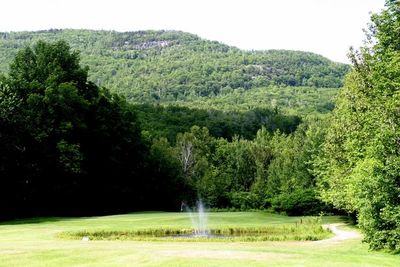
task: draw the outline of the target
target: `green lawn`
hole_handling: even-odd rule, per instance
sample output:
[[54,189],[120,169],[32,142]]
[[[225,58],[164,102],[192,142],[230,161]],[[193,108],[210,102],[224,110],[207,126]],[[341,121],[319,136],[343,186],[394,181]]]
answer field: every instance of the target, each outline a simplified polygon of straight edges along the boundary
[[[53,218],[6,222],[0,224],[0,266],[156,266],[400,266],[400,256],[392,255],[379,252],[372,252],[358,239],[336,242],[297,242],[293,241],[287,242],[177,242],[159,241],[155,242],[135,241],[97,241],[63,240],[56,238],[57,234],[66,231],[99,230],[128,230],[152,228],[160,226],[165,227],[190,227],[190,219],[183,213],[146,212],[123,215],[83,218]],[[209,227],[233,226],[244,227],[265,226],[271,224],[289,224],[297,222],[300,217],[289,217],[262,212],[244,212],[224,213],[209,213]],[[340,222],[340,217],[327,217],[324,222]]]

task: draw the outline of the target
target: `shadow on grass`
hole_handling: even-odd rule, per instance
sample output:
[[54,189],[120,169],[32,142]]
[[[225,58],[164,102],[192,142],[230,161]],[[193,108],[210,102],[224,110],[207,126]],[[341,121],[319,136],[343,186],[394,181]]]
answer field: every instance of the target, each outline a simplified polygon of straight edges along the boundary
[[69,220],[73,220],[77,218],[65,217],[36,217],[34,218],[14,219],[13,220],[5,221],[0,221],[0,225],[11,225],[30,224],[36,224],[52,222],[64,221]]
[[31,224],[36,224],[52,222],[67,221],[75,220],[80,219],[87,219],[105,216],[114,216],[132,214],[143,214],[162,213],[166,213],[168,212],[160,211],[140,211],[138,212],[129,212],[125,213],[107,214],[109,213],[103,214],[98,214],[82,216],[76,216],[56,217],[58,216],[52,217],[40,217],[22,218],[7,220],[0,220],[0,225],[10,225]]
[[341,216],[335,215],[337,216],[323,216],[322,219],[322,224],[337,223],[343,223],[349,225],[355,225],[356,223],[352,218],[348,216],[340,215]]

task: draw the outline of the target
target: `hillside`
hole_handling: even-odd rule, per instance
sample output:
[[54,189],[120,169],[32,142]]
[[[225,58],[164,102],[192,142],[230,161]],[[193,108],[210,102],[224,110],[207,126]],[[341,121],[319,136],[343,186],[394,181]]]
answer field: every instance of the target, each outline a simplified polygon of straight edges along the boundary
[[47,41],[52,41],[63,39],[69,43],[72,48],[80,51],[82,64],[90,67],[90,79],[99,85],[104,86],[115,92],[121,93],[134,102],[171,102],[231,94],[232,92],[264,87],[279,86],[326,88],[340,88],[343,84],[343,78],[349,69],[348,65],[333,62],[321,56],[306,52],[277,50],[259,51],[244,51],[213,41],[204,40],[195,35],[187,33],[174,31],[150,31],[128,32],[77,30],[51,30],[47,31],[0,33],[0,72],[6,72],[9,64],[19,49],[40,39]]

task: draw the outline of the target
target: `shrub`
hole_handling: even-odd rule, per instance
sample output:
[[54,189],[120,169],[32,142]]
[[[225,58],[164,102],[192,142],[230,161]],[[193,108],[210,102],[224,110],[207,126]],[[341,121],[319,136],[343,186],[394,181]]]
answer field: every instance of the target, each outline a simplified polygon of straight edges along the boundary
[[274,211],[280,212],[284,212],[291,216],[302,215],[316,215],[323,211],[331,211],[331,208],[324,203],[318,199],[317,195],[314,189],[298,189],[290,193],[284,193],[272,199],[271,203]]
[[266,201],[262,197],[255,193],[249,192],[233,192],[229,194],[230,200],[232,207],[238,209],[242,210],[259,209],[264,209],[267,205]]

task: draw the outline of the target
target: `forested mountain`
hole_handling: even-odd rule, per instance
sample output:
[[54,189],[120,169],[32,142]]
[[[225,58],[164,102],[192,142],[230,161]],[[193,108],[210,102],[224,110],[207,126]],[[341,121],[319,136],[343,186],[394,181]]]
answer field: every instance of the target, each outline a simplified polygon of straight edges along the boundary
[[[329,113],[334,107],[334,98],[349,67],[311,53],[292,51],[244,51],[215,42],[204,40],[192,34],[172,31],[118,32],[80,30],[50,30],[37,32],[0,33],[0,132],[0,172],[2,193],[0,199],[10,204],[2,211],[4,218],[9,217],[66,214],[92,214],[149,209],[174,209],[182,199],[192,203],[200,195],[210,207],[245,209],[270,207],[293,214],[313,213],[330,208],[319,202],[314,189],[314,176],[310,171],[310,162],[323,139],[324,123],[316,116],[311,120],[306,115],[317,113]],[[75,201],[67,199],[70,194],[75,194]],[[74,207],[80,202],[86,203],[79,208]],[[104,201],[105,194],[113,199]]]
[[193,34],[175,31],[149,31],[127,32],[80,30],[47,30],[49,31],[0,33],[0,72],[7,72],[9,64],[20,48],[31,45],[39,40],[49,41],[53,42],[62,39],[69,43],[71,47],[81,52],[81,64],[89,66],[89,79],[99,85],[108,88],[113,92],[119,93],[136,102],[167,101],[185,100],[218,95],[225,95],[237,90],[245,90],[274,85],[279,86],[296,86],[340,88],[343,84],[343,77],[350,70],[348,65],[333,62],[321,56],[306,52],[277,50],[259,51],[244,51],[213,41],[204,40]]

